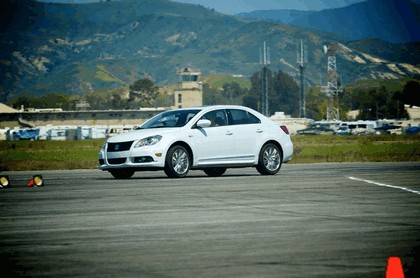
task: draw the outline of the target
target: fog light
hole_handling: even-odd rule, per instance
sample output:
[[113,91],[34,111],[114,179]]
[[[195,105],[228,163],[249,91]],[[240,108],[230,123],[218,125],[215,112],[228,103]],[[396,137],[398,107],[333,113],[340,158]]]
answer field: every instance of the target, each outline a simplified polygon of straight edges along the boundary
[[144,163],[153,162],[153,158],[149,156],[144,156],[140,157],[134,157],[133,160],[134,163]]
[[3,175],[1,176],[0,177],[0,188],[6,187],[9,186],[9,177],[7,175]]

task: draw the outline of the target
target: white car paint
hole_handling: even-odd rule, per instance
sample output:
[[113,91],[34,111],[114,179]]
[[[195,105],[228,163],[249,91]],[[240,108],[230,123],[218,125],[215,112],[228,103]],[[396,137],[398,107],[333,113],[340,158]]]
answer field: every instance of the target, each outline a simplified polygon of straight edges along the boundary
[[[254,110],[241,106],[223,105],[180,109],[163,112],[143,124],[139,130],[113,136],[106,141],[99,153],[99,169],[111,172],[116,178],[129,178],[135,171],[164,169],[168,176],[182,177],[187,174],[177,174],[175,170],[170,167],[168,161],[173,161],[173,167],[180,167],[176,163],[181,163],[183,158],[187,160],[188,170],[224,169],[234,167],[256,167],[263,174],[275,174],[280,168],[282,162],[286,162],[291,159],[293,152],[293,146],[289,134],[280,128],[280,124],[273,121]],[[273,143],[265,156],[273,164],[278,166],[273,171],[265,169],[260,154],[269,141]],[[180,155],[185,151],[187,155],[176,159],[176,153],[172,157],[168,157],[168,152],[173,145],[183,146]],[[178,121],[184,123],[187,117],[192,117],[191,111],[198,112],[185,125],[177,127],[163,127],[164,123],[173,126]],[[204,123],[212,123],[212,126],[203,125],[202,127],[197,126],[197,121],[214,115],[223,116],[210,121],[199,121]],[[153,142],[153,145],[135,147],[141,140],[150,137],[154,138],[147,141]],[[248,120],[247,124],[233,124],[232,120],[238,115],[247,117],[238,119],[233,123],[241,123]],[[221,122],[222,126],[213,126],[217,121]],[[280,154],[275,153],[278,145]],[[157,137],[161,140],[155,143]]]

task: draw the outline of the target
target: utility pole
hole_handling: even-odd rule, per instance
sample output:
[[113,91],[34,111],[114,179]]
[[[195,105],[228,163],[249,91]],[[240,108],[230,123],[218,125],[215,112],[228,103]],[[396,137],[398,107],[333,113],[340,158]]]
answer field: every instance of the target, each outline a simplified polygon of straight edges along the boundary
[[321,86],[321,92],[325,93],[328,99],[327,116],[327,121],[339,120],[339,104],[338,99],[339,95],[343,90],[337,71],[336,60],[336,43],[329,43],[328,46],[324,45],[324,52],[327,56],[328,61],[327,68],[327,76],[328,80],[326,86]]
[[300,80],[300,117],[302,118],[306,118],[306,101],[305,97],[304,78],[304,70],[305,66],[308,62],[308,52],[307,45],[304,45],[303,40],[301,40],[299,45],[298,43],[297,48],[297,63],[299,68]]
[[262,64],[261,77],[262,82],[261,103],[261,113],[266,116],[270,116],[269,113],[269,102],[268,98],[269,86],[269,82],[268,78],[269,70],[268,66],[270,63],[270,51],[268,47],[267,49],[266,43],[264,40],[263,49],[260,48],[260,64]]

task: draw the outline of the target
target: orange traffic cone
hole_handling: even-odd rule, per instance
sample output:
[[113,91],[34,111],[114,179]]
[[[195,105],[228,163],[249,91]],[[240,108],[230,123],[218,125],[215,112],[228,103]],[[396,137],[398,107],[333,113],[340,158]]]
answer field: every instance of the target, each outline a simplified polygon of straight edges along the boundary
[[389,257],[386,271],[386,278],[404,278],[404,274],[400,258],[398,257]]
[[34,187],[34,181],[32,178],[27,185],[27,187]]
[[42,175],[34,175],[32,179],[31,179],[27,185],[27,187],[37,187],[44,186],[44,184],[43,180]]

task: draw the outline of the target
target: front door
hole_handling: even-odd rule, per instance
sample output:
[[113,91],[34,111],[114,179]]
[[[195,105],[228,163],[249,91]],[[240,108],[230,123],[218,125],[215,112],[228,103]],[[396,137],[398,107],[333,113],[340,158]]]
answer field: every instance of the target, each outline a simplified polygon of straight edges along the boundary
[[198,128],[191,130],[194,138],[194,165],[215,165],[232,163],[234,156],[234,135],[231,126],[227,126],[227,121],[226,114],[224,109],[219,109],[208,112],[203,115],[201,119],[206,119],[211,121],[211,126],[204,128]]

